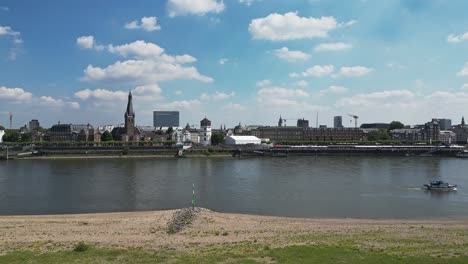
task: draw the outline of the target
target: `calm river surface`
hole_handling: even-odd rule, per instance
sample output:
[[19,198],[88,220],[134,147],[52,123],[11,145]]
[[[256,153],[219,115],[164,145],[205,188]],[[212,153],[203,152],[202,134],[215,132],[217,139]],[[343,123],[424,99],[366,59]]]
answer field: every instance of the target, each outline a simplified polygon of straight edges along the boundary
[[[468,217],[468,160],[451,158],[391,157],[290,157],[286,158],[250,158],[236,159],[232,158],[142,159],[39,160],[14,160],[0,162],[0,215],[81,213],[170,209],[191,206],[192,184],[194,182],[197,199],[197,205],[221,212],[226,212],[305,217],[372,218],[419,218]],[[460,185],[458,192],[438,193],[421,190],[421,186],[434,178]]]

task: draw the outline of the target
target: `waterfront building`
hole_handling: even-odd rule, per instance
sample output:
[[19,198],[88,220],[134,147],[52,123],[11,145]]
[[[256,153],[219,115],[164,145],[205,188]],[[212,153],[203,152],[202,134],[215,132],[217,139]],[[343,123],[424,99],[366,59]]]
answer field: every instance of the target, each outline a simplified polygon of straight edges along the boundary
[[28,126],[28,130],[31,131],[36,131],[40,128],[40,124],[38,120],[36,119],[32,119],[34,120],[29,121]]
[[124,119],[125,123],[123,127],[114,128],[112,132],[113,136],[114,139],[123,141],[127,142],[132,141],[139,141],[140,139],[140,132],[138,128],[136,127],[135,122],[135,113],[133,109],[132,95],[130,90],[128,97],[128,101],[126,110],[124,114]]
[[261,140],[258,138],[254,136],[227,136],[224,141],[226,145],[257,145],[261,144]]
[[304,130],[304,140],[311,141],[333,141],[337,142],[342,141],[362,141],[367,139],[366,134],[362,129],[356,128],[329,128],[324,127],[320,128],[309,128]]
[[3,137],[5,133],[5,131],[4,130],[0,130],[0,143],[4,142],[3,141]]
[[334,128],[341,128],[343,127],[342,122],[342,116],[334,116]]
[[456,142],[457,140],[456,135],[453,131],[445,130],[440,130],[439,140],[443,143],[447,144],[451,144]]
[[200,121],[200,144],[203,146],[210,146],[211,144],[211,137],[212,133],[211,128],[211,121],[209,120],[205,117],[204,119]]
[[424,136],[422,130],[423,129],[413,128],[406,128],[402,129],[394,129],[390,131],[390,136],[392,140],[396,140],[409,142],[413,142],[421,140],[424,140]]
[[304,119],[304,118],[302,119],[298,119],[297,122],[297,127],[308,128],[309,126],[309,121]]
[[259,127],[256,129],[252,130],[252,135],[262,139],[268,139],[274,142],[289,141],[359,141],[366,140],[366,133],[362,129],[354,128],[331,128],[323,127],[319,128],[287,127],[270,127]]
[[465,124],[464,117],[462,117],[462,121],[461,124],[454,126],[449,130],[453,132],[456,134],[456,143],[461,144],[468,144],[468,126]]
[[105,131],[109,132],[113,132],[111,131],[115,128],[114,127],[113,125],[103,125],[105,126],[101,126],[97,127],[97,129],[101,134],[105,132]]
[[382,130],[388,130],[390,128],[390,124],[388,123],[365,123],[360,126],[361,129],[368,129],[373,130],[371,129],[378,130],[384,129]]
[[451,129],[452,125],[452,120],[450,119],[437,119],[438,122],[440,127],[440,130],[447,130]]
[[179,127],[179,111],[153,111],[153,123],[154,127]]
[[431,140],[439,140],[440,134],[440,128],[438,120],[435,118],[434,118],[429,122],[427,122],[424,126],[424,140],[430,141]]
[[62,142],[71,141],[92,142],[100,142],[100,133],[96,130],[89,124],[86,125],[82,124],[61,124],[59,123],[51,127],[47,133],[46,138],[51,142]]

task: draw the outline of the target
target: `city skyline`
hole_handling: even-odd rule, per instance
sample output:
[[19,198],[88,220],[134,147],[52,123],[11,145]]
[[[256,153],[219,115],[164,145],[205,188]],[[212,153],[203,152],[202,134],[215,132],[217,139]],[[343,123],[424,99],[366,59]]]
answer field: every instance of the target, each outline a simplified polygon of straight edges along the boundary
[[456,125],[465,113],[468,102],[468,59],[465,53],[468,46],[468,22],[463,17],[468,3],[461,1],[373,1],[355,0],[345,2],[324,0],[302,1],[233,0],[229,1],[197,0],[199,5],[185,5],[183,0],[143,1],[135,5],[115,0],[111,5],[86,1],[65,4],[60,1],[22,2],[7,0],[0,4],[0,116],[0,125],[9,126],[8,113],[14,112],[13,127],[17,128],[37,118],[45,128],[60,121],[65,123],[120,124],[128,91],[133,92],[137,126],[153,124],[153,110],[180,111],[180,123],[196,124],[206,115],[215,125],[226,124],[233,128],[237,123],[275,125],[280,115],[284,118],[306,118],[314,126],[317,111],[320,124],[333,127],[333,116],[343,116],[343,126],[350,126],[348,114],[359,115],[359,123],[400,121],[412,125],[422,123],[433,118],[450,118]]

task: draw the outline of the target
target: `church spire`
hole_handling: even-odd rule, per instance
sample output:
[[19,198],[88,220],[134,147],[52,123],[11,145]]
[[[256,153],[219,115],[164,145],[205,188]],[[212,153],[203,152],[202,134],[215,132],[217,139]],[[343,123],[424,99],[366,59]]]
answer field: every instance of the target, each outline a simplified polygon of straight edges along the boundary
[[128,99],[128,103],[126,112],[126,116],[135,116],[134,109],[133,111],[132,96],[131,91],[129,91]]
[[463,115],[462,118],[461,125],[464,126],[465,126],[465,122],[464,117]]
[[278,126],[281,127],[282,127],[283,123],[283,120],[281,114],[278,122]]

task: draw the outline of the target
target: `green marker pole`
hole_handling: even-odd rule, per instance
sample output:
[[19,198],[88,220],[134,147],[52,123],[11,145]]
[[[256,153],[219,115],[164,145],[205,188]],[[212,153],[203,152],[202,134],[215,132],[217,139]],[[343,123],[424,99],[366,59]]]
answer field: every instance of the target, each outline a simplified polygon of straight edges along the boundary
[[192,209],[196,208],[195,207],[195,187],[193,183],[192,190]]

